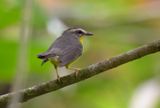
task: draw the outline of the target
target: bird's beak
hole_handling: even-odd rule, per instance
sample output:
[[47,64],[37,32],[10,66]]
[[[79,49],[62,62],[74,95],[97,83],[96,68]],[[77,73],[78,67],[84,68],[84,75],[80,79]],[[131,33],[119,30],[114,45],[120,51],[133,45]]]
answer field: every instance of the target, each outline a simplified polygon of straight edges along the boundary
[[85,35],[88,36],[92,36],[94,34],[90,32],[86,32]]

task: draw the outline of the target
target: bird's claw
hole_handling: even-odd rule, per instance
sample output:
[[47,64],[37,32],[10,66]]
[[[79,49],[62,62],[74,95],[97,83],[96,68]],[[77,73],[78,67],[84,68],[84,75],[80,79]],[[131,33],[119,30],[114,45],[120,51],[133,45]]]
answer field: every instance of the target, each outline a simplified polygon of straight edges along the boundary
[[61,83],[62,82],[60,77],[61,76],[57,75],[57,81]]
[[75,73],[75,77],[77,78],[79,73],[79,69],[74,69]]

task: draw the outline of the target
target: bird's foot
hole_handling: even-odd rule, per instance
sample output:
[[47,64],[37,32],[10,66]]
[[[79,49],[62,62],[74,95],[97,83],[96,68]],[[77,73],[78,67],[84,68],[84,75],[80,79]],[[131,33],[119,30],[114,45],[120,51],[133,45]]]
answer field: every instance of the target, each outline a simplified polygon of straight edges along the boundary
[[60,77],[61,76],[57,75],[57,81],[61,83],[62,82]]
[[75,68],[69,68],[69,69],[74,71],[76,77],[78,77],[79,71],[81,69]]
[[75,73],[76,79],[78,77],[79,71],[81,69],[75,69]]

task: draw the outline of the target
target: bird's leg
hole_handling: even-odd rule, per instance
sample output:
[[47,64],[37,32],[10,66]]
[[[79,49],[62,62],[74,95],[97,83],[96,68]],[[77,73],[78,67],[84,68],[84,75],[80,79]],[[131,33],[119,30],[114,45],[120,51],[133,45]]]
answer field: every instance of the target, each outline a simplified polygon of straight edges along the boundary
[[60,75],[59,77],[57,66],[54,65],[56,71],[57,79],[60,83],[61,82]]
[[61,82],[60,75],[59,77],[58,70],[56,69],[57,80],[60,82]]

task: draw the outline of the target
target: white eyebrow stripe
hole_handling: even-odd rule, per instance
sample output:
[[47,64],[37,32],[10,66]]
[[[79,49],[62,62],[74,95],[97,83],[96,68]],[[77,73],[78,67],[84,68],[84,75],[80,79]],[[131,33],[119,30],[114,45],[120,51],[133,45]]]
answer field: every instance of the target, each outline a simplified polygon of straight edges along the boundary
[[85,33],[86,31],[80,28],[76,28],[71,30],[74,31],[72,32],[79,30]]

